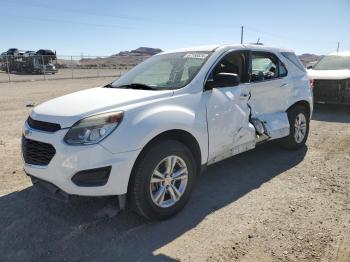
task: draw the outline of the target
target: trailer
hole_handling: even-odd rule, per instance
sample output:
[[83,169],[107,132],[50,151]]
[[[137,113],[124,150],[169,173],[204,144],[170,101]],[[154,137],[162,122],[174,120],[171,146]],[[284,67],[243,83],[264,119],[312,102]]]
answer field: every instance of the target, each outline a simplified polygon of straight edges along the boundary
[[54,62],[57,58],[55,53],[50,50],[43,50],[43,49],[36,52],[35,54],[31,53],[26,53],[18,55],[3,55],[1,58],[1,70],[11,73],[14,72],[14,73],[43,74],[54,74],[58,71],[55,67]]

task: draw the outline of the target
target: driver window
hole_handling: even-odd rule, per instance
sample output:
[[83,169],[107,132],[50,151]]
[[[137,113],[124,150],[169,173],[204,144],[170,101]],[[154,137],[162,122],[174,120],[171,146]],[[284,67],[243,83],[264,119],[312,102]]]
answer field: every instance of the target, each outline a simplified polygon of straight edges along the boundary
[[230,73],[237,74],[240,78],[240,83],[244,83],[248,82],[248,71],[247,69],[248,53],[244,51],[233,51],[222,58],[218,64],[214,67],[209,77],[209,79],[213,79],[213,78],[216,74],[223,73]]
[[272,54],[259,52],[253,52],[252,55],[252,69],[251,82],[255,82],[269,80],[273,79],[278,77],[277,67],[278,61]]

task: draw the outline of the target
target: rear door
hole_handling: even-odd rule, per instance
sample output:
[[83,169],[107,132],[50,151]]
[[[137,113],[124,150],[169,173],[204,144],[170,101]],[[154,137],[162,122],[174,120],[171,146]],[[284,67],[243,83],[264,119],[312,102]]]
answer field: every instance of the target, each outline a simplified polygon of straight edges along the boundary
[[289,124],[286,112],[285,113],[288,103],[288,98],[291,94],[292,87],[287,78],[288,72],[285,66],[276,55],[271,52],[261,51],[252,51],[250,62],[251,62],[250,83],[247,87],[249,90],[251,96],[249,101],[252,117],[257,118],[266,123],[267,128],[270,134],[271,138],[276,138],[288,135],[289,131]]

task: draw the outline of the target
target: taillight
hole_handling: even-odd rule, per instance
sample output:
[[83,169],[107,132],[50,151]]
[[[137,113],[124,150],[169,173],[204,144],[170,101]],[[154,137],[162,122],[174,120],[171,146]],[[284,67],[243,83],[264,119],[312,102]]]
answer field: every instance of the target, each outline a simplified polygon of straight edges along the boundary
[[310,87],[312,91],[314,87],[314,79],[311,79],[310,77],[309,81],[310,83]]

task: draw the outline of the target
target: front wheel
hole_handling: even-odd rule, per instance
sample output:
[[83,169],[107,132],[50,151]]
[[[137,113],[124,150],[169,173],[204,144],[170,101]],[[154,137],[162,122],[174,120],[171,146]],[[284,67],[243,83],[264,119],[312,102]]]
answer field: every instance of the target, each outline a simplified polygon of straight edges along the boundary
[[186,204],[191,194],[196,172],[196,163],[192,154],[188,147],[178,141],[170,140],[163,140],[153,145],[142,153],[134,168],[129,189],[129,194],[132,208],[141,215],[151,220],[157,220],[169,218],[179,212]]
[[288,116],[290,127],[290,133],[288,137],[284,138],[281,142],[282,146],[289,149],[296,149],[300,148],[305,145],[306,141],[308,137],[309,130],[310,116],[309,111],[303,106],[301,106],[297,105],[288,110]]

